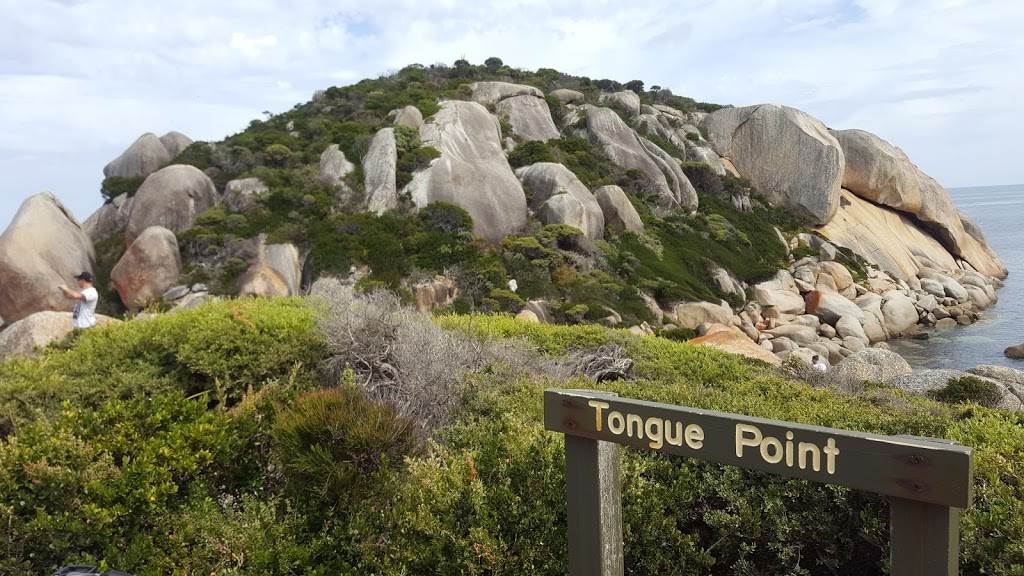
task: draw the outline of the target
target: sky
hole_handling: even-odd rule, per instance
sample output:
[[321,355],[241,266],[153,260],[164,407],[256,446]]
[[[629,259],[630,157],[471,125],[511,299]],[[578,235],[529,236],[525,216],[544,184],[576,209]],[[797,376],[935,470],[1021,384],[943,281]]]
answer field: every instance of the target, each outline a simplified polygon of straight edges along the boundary
[[0,230],[5,229],[24,200],[43,189],[53,191],[81,222],[101,206],[102,169],[143,133],[182,132],[196,140],[216,141],[240,131],[266,111],[278,114],[312,98],[314,91],[377,77],[411,64],[452,63],[462,57],[477,65],[493,55],[520,69],[553,68],[570,74],[658,85],[697,100],[740,106],[771,102],[802,109],[834,129],[864,128],[903,149],[914,163],[948,187],[1024,183],[1024,164],[1019,159],[1024,117],[1017,108],[1024,90],[1024,3],[1017,0],[633,0],[629,2],[597,0],[476,0],[471,2],[407,0],[173,0],[0,0]]

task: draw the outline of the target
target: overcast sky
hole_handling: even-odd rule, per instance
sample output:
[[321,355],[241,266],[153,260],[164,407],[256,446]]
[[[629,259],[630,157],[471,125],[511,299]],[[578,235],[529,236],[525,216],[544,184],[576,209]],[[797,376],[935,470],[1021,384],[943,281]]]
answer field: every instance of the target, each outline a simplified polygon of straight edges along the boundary
[[803,109],[833,128],[861,128],[875,133],[906,151],[913,162],[948,187],[1024,183],[1020,141],[1024,128],[1019,106],[1024,87],[1024,3],[1017,0],[730,0],[726,1],[478,0],[472,2],[395,0],[217,0],[0,0],[0,230],[5,228],[24,199],[45,188],[55,193],[82,222],[101,205],[102,168],[145,132],[181,131],[196,140],[217,140],[243,129],[264,111],[282,112],[310,99],[313,91],[377,76],[413,63],[451,63],[462,56],[475,64],[497,55],[508,65],[526,69],[545,67],[594,78],[639,79],[703,101],[743,105],[772,102]]

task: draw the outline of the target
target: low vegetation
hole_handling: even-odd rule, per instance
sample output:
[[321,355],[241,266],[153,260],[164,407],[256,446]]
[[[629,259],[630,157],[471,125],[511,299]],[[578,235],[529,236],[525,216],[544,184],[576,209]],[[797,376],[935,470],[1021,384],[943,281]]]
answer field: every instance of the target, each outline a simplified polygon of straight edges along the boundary
[[[231,574],[564,574],[566,570],[564,459],[561,437],[542,429],[542,391],[550,386],[601,389],[634,398],[847,429],[952,439],[975,448],[975,504],[962,514],[962,573],[1016,575],[1024,564],[1024,497],[1020,484],[1024,455],[1020,416],[971,404],[942,404],[884,387],[871,387],[858,396],[844,396],[788,379],[764,364],[701,347],[589,325],[559,326],[523,323],[505,315],[446,315],[429,318],[404,309],[392,294],[359,295],[334,284],[321,300],[221,301],[188,311],[88,331],[43,352],[42,358],[10,360],[0,365],[0,510],[6,530],[0,542],[0,572],[15,575],[50,573],[59,565],[88,561],[142,575],[174,573]],[[886,572],[888,507],[880,496],[631,449],[623,449],[623,517],[627,573],[780,574],[877,574]],[[594,379],[584,368],[605,357],[630,361],[617,379]],[[440,412],[415,412],[423,397],[438,396],[439,384],[446,397]]]

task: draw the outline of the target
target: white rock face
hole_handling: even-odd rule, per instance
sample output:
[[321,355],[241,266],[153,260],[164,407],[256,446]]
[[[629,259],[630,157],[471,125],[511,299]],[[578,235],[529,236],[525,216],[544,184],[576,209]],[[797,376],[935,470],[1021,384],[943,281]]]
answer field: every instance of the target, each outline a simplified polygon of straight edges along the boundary
[[616,104],[622,107],[629,118],[635,117],[640,114],[640,98],[636,93],[630,90],[621,91],[609,94],[601,94],[599,101],[606,104]]
[[384,128],[377,132],[372,140],[367,153],[363,161],[364,176],[367,205],[368,210],[379,215],[386,211],[396,208],[398,201],[396,184],[397,164],[398,159],[396,138],[393,128]]
[[[532,203],[541,218],[546,224],[555,223],[564,223],[580,229],[588,238],[599,239],[603,237],[605,221],[601,206],[583,183],[565,166],[555,163],[537,163],[532,165],[519,168],[515,172],[521,183],[533,192]],[[572,198],[571,202],[566,198],[555,198],[561,195],[567,195]],[[546,209],[541,209],[550,203]]]
[[[600,145],[612,161],[622,169],[638,169],[644,172],[652,182],[653,188],[650,193],[663,204],[670,207],[681,206],[696,210],[697,202],[696,193],[676,161],[647,140],[639,137],[613,110],[588,105],[581,108],[586,111],[587,132],[591,142]],[[669,182],[663,169],[673,175],[673,182]]]
[[495,105],[502,100],[516,96],[526,95],[543,100],[544,96],[543,92],[536,88],[531,86],[514,84],[502,82],[476,82],[469,85],[473,91],[472,100],[477,103],[485,105]]
[[544,141],[561,137],[550,114],[550,110],[545,100],[529,95],[522,95],[503,99],[496,105],[496,112],[500,118],[507,118],[515,134],[528,141]]
[[355,169],[355,165],[348,160],[337,144],[332,144],[321,154],[320,161],[319,182],[325,186],[337,186],[344,196],[352,193],[344,182],[345,176]]
[[620,187],[613,185],[609,185],[594,190],[594,196],[601,208],[606,224],[620,230],[625,230],[642,234],[645,230],[645,226],[635,208]]
[[458,205],[467,211],[473,219],[474,232],[493,243],[522,228],[526,220],[526,198],[521,185],[509,165],[502,149],[498,120],[482,106],[473,102],[450,101],[443,103],[433,122],[424,124],[419,132],[424,146],[433,146],[441,152],[441,157],[433,162],[429,168],[416,174],[407,188],[417,206],[421,208],[434,201],[442,201]]
[[172,161],[194,141],[190,138],[180,132],[172,131],[158,138],[167,151],[169,156]]
[[148,176],[136,193],[126,229],[126,241],[130,244],[147,228],[154,226],[164,227],[176,234],[186,231],[193,225],[198,215],[216,204],[219,198],[213,183],[208,176],[193,166],[183,165],[171,165]]
[[410,105],[395,112],[394,125],[403,125],[418,129],[423,123],[423,116],[419,109]]
[[954,269],[959,267],[955,259],[933,236],[911,220],[909,216],[888,208],[875,205],[844,190],[841,195],[841,205],[834,218],[826,225],[818,229],[821,233],[835,243],[848,247],[882,270],[894,277],[905,281],[915,277],[923,268],[920,257],[925,257],[943,269]]
[[105,177],[119,176],[124,177],[140,177],[147,176],[166,165],[173,159],[164,144],[155,134],[147,133],[141,136],[123,153],[104,167],[103,172]]
[[701,124],[709,133],[711,145],[719,155],[728,159],[743,176],[750,179],[757,188],[771,203],[785,208],[797,216],[819,225],[829,222],[838,209],[841,183],[845,162],[843,151],[837,141],[820,121],[798,110],[772,104],[740,108],[725,108],[709,114]]
[[938,239],[954,256],[964,259],[975,269],[989,276],[1006,277],[1007,269],[986,244],[966,232],[963,222],[950,197],[939,183],[919,170],[900,149],[870,133],[859,130],[833,131],[844,152],[846,167],[843,177],[843,187],[868,200],[910,214],[935,234]]
[[73,277],[83,271],[91,271],[96,258],[92,242],[73,215],[52,193],[45,191],[31,196],[24,201],[9,226],[0,237],[0,315],[8,325],[41,310],[68,311],[72,309],[72,301],[65,299],[57,287],[61,284],[74,285]]
[[574,90],[566,89],[556,89],[549,94],[555,97],[563,104],[582,103],[585,99],[585,95],[582,93]]
[[175,234],[171,230],[158,226],[151,226],[142,231],[111,271],[111,279],[123,303],[131,310],[135,311],[148,305],[170,288],[181,274],[182,263]]

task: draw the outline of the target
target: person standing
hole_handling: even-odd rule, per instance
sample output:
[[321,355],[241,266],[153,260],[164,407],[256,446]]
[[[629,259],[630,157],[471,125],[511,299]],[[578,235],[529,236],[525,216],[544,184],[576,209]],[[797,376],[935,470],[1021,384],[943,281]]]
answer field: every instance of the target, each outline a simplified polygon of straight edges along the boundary
[[59,286],[65,298],[76,301],[73,313],[73,328],[90,328],[96,325],[95,312],[98,300],[98,292],[93,286],[93,277],[90,272],[85,271],[75,276],[80,290],[76,291],[63,284]]
[[818,355],[814,355],[812,358],[812,368],[819,372],[826,372],[827,368],[823,361],[822,361]]

